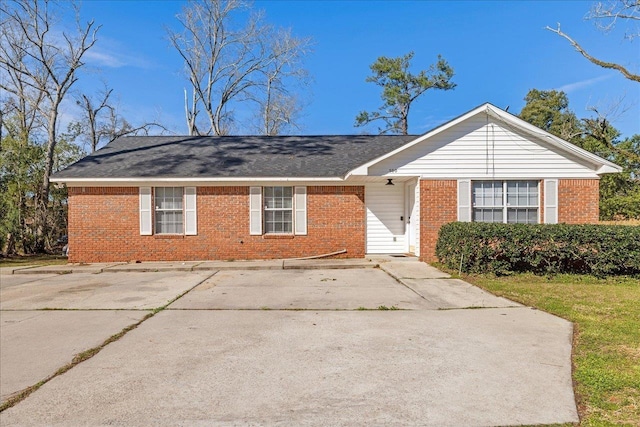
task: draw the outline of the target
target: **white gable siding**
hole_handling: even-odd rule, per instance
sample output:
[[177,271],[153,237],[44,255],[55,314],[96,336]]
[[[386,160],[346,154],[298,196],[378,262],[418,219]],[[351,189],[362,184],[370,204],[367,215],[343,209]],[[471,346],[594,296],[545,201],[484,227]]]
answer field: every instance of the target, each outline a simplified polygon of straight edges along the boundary
[[550,149],[542,139],[535,142],[515,129],[510,129],[508,125],[493,119],[482,113],[457,125],[370,167],[368,175],[376,176],[409,175],[427,178],[519,179],[530,178],[597,178],[598,176],[592,168],[585,166]]

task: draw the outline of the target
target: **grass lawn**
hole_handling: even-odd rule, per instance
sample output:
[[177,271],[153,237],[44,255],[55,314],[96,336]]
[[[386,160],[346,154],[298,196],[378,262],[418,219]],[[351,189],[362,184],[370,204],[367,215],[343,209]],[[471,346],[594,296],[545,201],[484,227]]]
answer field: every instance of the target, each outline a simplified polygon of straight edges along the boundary
[[573,363],[574,367],[573,376],[582,426],[640,426],[640,280],[631,278],[618,278],[598,279],[590,276],[570,275],[560,275],[553,277],[543,277],[530,274],[517,274],[507,277],[494,277],[474,275],[462,277],[463,279],[493,293],[556,315],[574,323]]
[[0,257],[0,267],[15,267],[33,265],[63,265],[68,263],[67,258],[59,255],[27,255],[25,256],[7,257],[9,258]]

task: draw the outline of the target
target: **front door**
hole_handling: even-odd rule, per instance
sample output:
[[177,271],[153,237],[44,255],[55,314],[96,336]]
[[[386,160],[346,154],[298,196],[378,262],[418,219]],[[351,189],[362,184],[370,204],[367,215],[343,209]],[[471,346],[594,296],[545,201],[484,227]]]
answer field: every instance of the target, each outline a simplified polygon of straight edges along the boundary
[[407,252],[408,245],[406,229],[405,186],[402,182],[392,185],[386,185],[385,182],[371,184],[366,184],[365,189],[366,219],[366,252],[370,254],[398,254]]

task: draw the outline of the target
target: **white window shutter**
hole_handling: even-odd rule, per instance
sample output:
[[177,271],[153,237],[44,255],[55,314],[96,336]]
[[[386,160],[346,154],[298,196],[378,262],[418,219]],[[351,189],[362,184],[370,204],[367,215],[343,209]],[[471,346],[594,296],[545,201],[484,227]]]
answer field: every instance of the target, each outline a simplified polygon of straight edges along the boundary
[[196,187],[185,187],[185,235],[197,235],[197,198],[196,196],[197,192]]
[[140,235],[152,235],[152,196],[151,187],[139,187],[139,204],[140,226]]
[[262,191],[261,187],[250,187],[250,235],[262,235]]
[[458,180],[458,221],[463,222],[471,222],[471,180]]
[[553,224],[558,223],[558,179],[548,179],[544,181],[544,223]]
[[295,226],[295,235],[307,235],[307,210],[306,206],[307,202],[307,188],[303,186],[297,186],[294,188]]

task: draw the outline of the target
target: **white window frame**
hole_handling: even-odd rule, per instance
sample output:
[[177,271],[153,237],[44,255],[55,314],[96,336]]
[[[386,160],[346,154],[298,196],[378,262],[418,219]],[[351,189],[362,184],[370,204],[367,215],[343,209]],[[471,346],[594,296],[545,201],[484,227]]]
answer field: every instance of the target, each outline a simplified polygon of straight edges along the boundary
[[[250,209],[249,226],[251,235],[260,235],[273,236],[282,235],[286,236],[307,235],[307,186],[282,186],[274,185],[276,186],[250,187]],[[291,188],[291,208],[268,208],[266,200],[266,188],[277,188],[275,187],[287,188]],[[291,212],[291,231],[268,231],[267,226],[267,212],[274,212],[276,211],[284,211]]]
[[[540,208],[541,204],[540,195],[540,180],[473,180],[470,187],[471,193],[471,220],[475,222],[475,209],[502,209],[502,223],[522,223],[520,222],[508,222],[508,216],[509,210],[518,209],[536,209],[536,224],[540,224]],[[535,183],[537,191],[537,205],[523,205],[511,206],[508,202],[508,183],[521,182]],[[502,187],[502,203],[499,205],[477,205],[475,201],[475,195],[474,186],[477,184],[482,182],[495,183],[501,183]]]
[[[265,186],[263,189],[263,222],[264,220],[263,228],[266,235],[282,234],[286,235],[290,235],[294,234],[295,226],[295,208],[294,204],[295,196],[294,186]],[[290,230],[286,231],[269,231],[268,222],[267,218],[271,212],[275,213],[280,212],[290,212]],[[290,200],[290,207],[268,207],[267,200],[271,198],[276,199],[275,194],[271,196],[267,196],[267,189],[272,189],[272,193],[275,193],[276,189],[280,189],[283,193],[285,189],[289,189],[291,193],[290,197],[281,196],[280,199],[285,200]]]
[[[197,235],[197,187],[170,187],[139,187],[139,194],[140,235],[185,235],[183,236]],[[182,209],[158,209],[156,203],[156,198],[159,188],[178,188],[182,190]],[[182,211],[182,231],[175,233],[158,232],[157,216],[158,211],[164,212],[173,211]]]
[[[157,235],[183,235],[185,231],[185,191],[184,187],[155,187],[153,196],[154,208],[154,230]],[[181,231],[177,232],[163,232],[158,230],[159,226],[158,221],[159,213],[167,213],[169,212],[180,212],[182,216],[181,227]],[[158,195],[160,188],[164,191],[171,188],[174,192],[177,189],[179,189],[181,193],[180,199],[181,199],[181,208],[159,208],[158,203]]]

